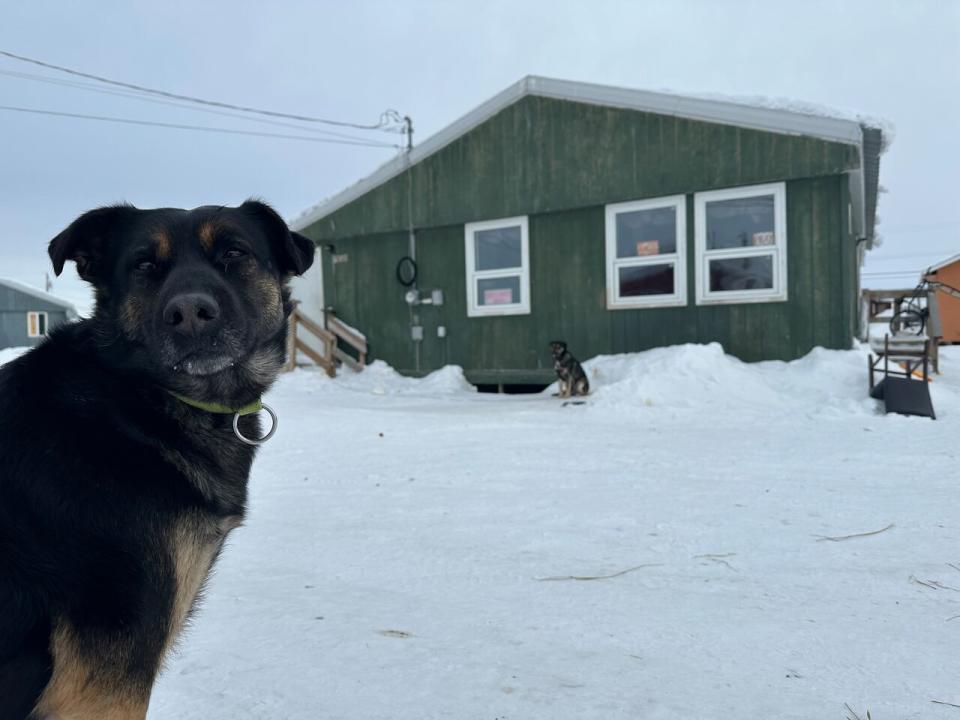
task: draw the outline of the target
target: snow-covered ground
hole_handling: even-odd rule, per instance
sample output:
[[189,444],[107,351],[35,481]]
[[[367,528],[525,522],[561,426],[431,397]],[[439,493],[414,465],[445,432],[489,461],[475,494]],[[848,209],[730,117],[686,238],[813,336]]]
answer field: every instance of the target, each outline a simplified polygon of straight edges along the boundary
[[10,348],[4,348],[0,349],[0,365],[13,360],[29,350],[31,348],[25,347],[14,347]]
[[[867,395],[864,352],[816,352],[796,363],[741,364],[714,346],[685,346],[589,362],[595,392],[587,405],[563,407],[550,396],[494,396],[472,393],[453,367],[422,381],[400,378],[382,364],[332,381],[304,370],[283,378],[271,396],[282,425],[255,465],[249,521],[231,537],[194,624],[155,691],[151,720],[206,718],[480,719],[637,718],[846,718],[845,704],[874,718],[953,718],[958,709],[932,701],[960,703],[955,657],[960,625],[960,508],[956,500],[957,436],[960,429],[960,354],[945,352],[944,375],[932,384],[939,421],[881,415]],[[824,539],[891,527],[879,534],[834,541]]]
[[499,396],[474,393],[454,367],[420,381],[402,378],[382,364],[333,380],[303,369],[282,378],[268,400],[280,414],[280,429],[255,463],[248,523],[232,534],[195,620],[155,690],[149,720],[294,719],[474,720],[848,718],[847,704],[863,719],[956,718],[960,701],[955,648],[960,638],[960,505],[957,501],[960,348],[944,348],[943,374],[931,384],[938,421],[882,415],[866,393],[866,351],[817,351],[794,363],[744,365],[711,345],[668,348],[587,362],[594,393],[586,405],[564,407],[551,396]]

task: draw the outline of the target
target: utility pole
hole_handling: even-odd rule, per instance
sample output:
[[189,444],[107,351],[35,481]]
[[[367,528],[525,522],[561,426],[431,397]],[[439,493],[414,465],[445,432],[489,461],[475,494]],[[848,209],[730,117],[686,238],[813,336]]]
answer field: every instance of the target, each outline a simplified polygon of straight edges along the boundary
[[412,160],[411,159],[413,130],[412,119],[407,114],[403,118],[403,132],[406,137],[406,147],[405,152],[407,183],[407,210],[408,232],[408,252],[411,258],[416,261],[416,249],[413,216]]
[[[403,118],[403,132],[406,136],[405,158],[407,182],[407,210],[408,232],[408,255],[416,264],[416,238],[413,217],[413,180],[411,152],[413,145],[412,141],[413,131],[412,119],[407,114]],[[415,329],[422,331],[419,314],[414,304],[409,304],[409,311],[411,335],[414,345],[414,360],[415,368],[419,373],[421,362],[421,340],[415,333]],[[411,289],[419,296],[418,284],[415,280]]]
[[413,138],[413,131],[412,120],[410,116],[403,116],[404,125],[404,129],[403,131],[407,138],[406,150],[408,154],[413,148],[412,136]]

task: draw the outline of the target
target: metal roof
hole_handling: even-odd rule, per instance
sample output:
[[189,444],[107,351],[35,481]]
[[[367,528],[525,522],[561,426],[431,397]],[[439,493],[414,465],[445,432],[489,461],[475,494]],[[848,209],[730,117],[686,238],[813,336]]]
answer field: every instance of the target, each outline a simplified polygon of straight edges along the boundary
[[69,319],[75,319],[79,317],[75,306],[71,303],[42,290],[16,280],[0,277],[0,285],[1,285],[52,304],[62,307],[67,311],[67,315]]
[[[851,186],[860,185],[854,196],[859,205],[858,230],[872,240],[881,135],[881,130],[871,128],[871,148],[865,148],[865,129],[857,120],[722,99],[696,97],[533,76],[526,76],[413,148],[410,152],[397,156],[360,181],[302,213],[291,222],[293,230],[301,230],[355,200],[443,148],[509,106],[527,96],[536,96],[654,113],[778,133],[808,136],[857,146],[861,149],[862,169],[851,175]],[[870,160],[874,155],[877,161],[872,167]],[[864,158],[865,149],[871,154]]]

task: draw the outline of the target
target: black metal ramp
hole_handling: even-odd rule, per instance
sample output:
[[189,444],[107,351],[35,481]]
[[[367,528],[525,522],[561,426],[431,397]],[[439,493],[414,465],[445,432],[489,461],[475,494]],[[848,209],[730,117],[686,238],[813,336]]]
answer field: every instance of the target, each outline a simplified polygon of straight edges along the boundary
[[885,412],[898,414],[936,418],[929,391],[929,384],[924,381],[890,376],[886,376],[870,392],[872,397],[883,400],[885,405]]

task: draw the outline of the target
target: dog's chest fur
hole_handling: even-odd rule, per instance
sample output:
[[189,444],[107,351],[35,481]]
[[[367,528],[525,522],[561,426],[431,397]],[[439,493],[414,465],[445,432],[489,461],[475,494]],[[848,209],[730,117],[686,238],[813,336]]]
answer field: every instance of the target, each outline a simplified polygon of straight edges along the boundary
[[165,651],[174,644],[190,614],[229,532],[242,524],[246,498],[251,452],[233,436],[232,431],[216,424],[214,417],[193,418],[193,434],[216,452],[211,456],[203,458],[188,450],[182,452],[168,449],[163,452],[164,457],[203,498],[207,502],[177,516],[170,531],[166,534],[169,554],[175,579],[175,585]]
[[[62,618],[56,627],[51,644],[53,671],[51,680],[36,707],[37,717],[76,720],[140,720],[144,718],[149,700],[149,689],[125,684],[117,670],[135,662],[135,658],[143,653],[143,647],[135,644],[132,638],[98,638],[97,643],[100,655],[112,657],[117,668],[103,667],[90,652],[90,637],[77,632],[69,618]],[[177,514],[162,534],[164,547],[157,549],[166,559],[157,564],[167,567],[171,577],[164,584],[169,595],[165,616],[154,619],[164,626],[162,641],[157,648],[156,664],[163,663],[181,635],[228,534],[243,522],[243,510],[218,515],[207,506],[199,506]],[[202,489],[222,488],[229,483],[209,477],[197,466],[189,475],[181,474],[181,482],[188,482]],[[230,499],[245,494],[246,476],[241,487],[229,495]],[[221,507],[227,498],[219,497]]]
[[190,513],[178,519],[170,538],[169,550],[175,577],[175,586],[165,652],[174,644],[190,614],[204,584],[229,532],[243,523],[243,518],[240,514],[215,517],[200,513]]

